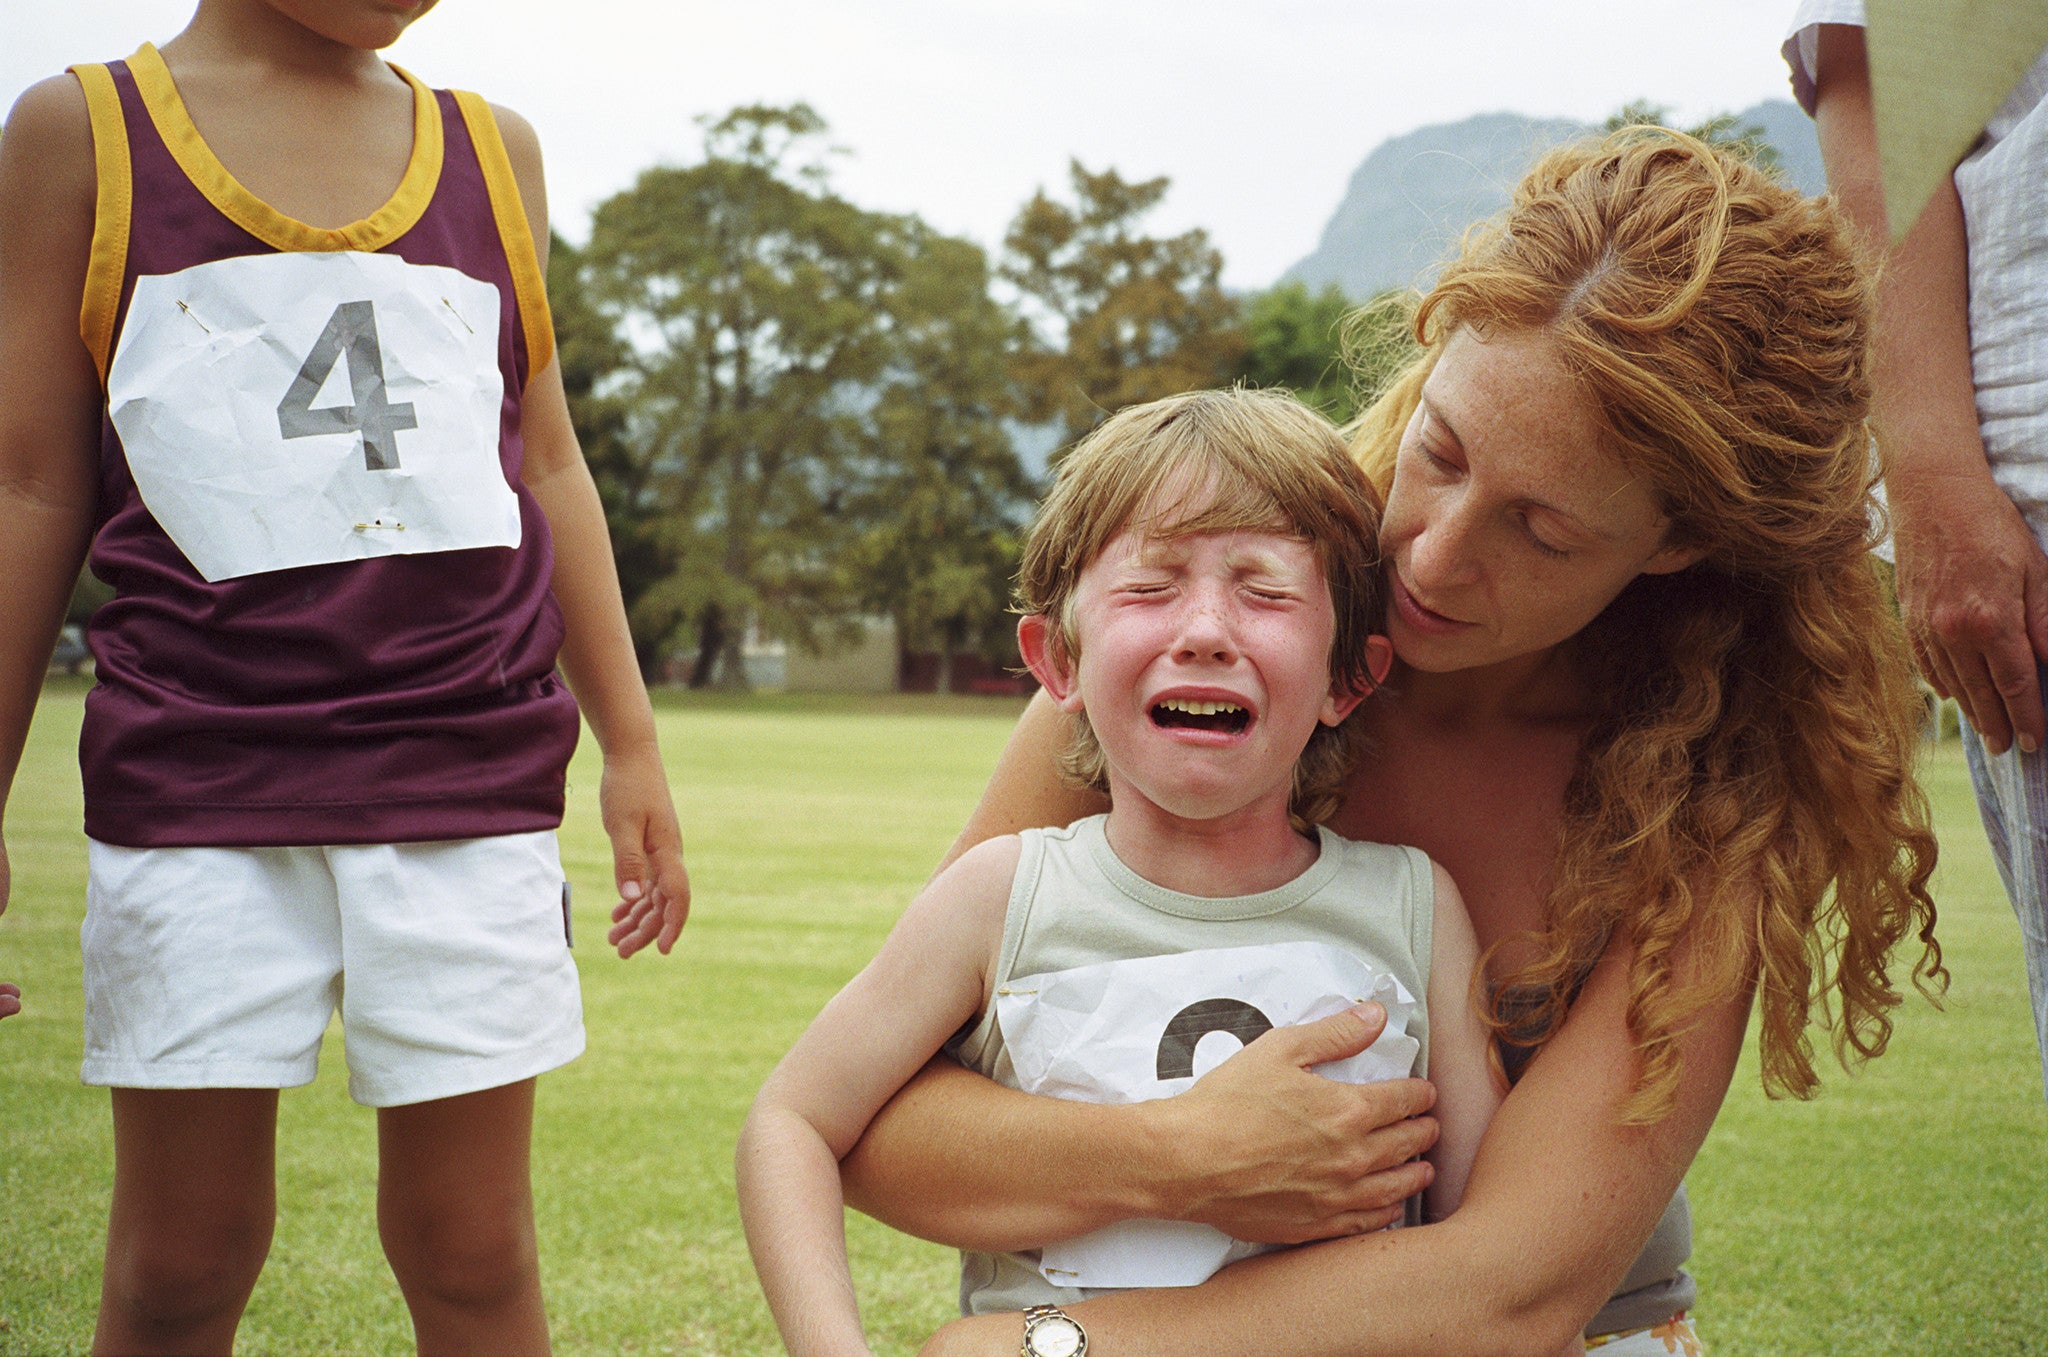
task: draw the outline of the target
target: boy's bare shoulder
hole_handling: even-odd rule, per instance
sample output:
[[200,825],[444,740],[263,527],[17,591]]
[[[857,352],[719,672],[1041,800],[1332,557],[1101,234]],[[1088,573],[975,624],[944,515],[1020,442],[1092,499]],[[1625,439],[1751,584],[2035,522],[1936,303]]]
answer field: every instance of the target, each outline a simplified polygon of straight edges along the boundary
[[539,138],[532,126],[522,115],[503,105],[491,103],[490,107],[506,152],[542,265],[546,265],[549,240],[549,227],[543,158]]
[[92,166],[92,139],[90,119],[84,90],[78,78],[67,72],[38,81],[22,92],[7,115],[2,135],[16,154],[75,164],[90,177]]
[[529,121],[516,111],[504,105],[492,102],[490,107],[515,171],[523,171],[529,167],[538,171],[541,165],[541,149],[538,136]]
[[76,307],[75,289],[82,279],[93,227],[97,182],[91,123],[84,91],[77,78],[68,73],[43,80],[23,91],[9,112],[0,140],[0,237],[13,257],[3,262],[18,281],[20,268],[32,270],[53,286],[66,290],[67,306]]
[[996,836],[976,844],[945,868],[932,884],[955,877],[963,885],[984,885],[998,880],[1006,893],[1021,860],[1022,836],[1013,833]]
[[1010,834],[987,839],[971,848],[937,874],[920,893],[918,902],[926,910],[936,908],[984,919],[992,917],[999,922],[1007,908],[1011,889],[1021,859],[1022,841],[1018,835]]

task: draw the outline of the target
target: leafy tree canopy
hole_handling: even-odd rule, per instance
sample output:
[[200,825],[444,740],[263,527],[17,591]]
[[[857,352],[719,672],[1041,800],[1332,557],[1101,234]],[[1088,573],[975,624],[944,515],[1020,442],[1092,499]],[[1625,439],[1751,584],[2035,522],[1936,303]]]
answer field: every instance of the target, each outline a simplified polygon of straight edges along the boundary
[[1166,196],[1169,179],[1125,180],[1114,169],[1092,172],[1077,160],[1070,163],[1071,202],[1058,201],[1040,189],[1021,209],[1007,232],[1001,276],[1019,292],[1036,342],[1020,352],[1013,366],[1030,419],[1059,421],[1066,442],[1077,439],[1110,413],[1124,406],[1231,380],[1246,348],[1235,300],[1221,288],[1222,255],[1199,228],[1165,238],[1142,233],[1140,223]]

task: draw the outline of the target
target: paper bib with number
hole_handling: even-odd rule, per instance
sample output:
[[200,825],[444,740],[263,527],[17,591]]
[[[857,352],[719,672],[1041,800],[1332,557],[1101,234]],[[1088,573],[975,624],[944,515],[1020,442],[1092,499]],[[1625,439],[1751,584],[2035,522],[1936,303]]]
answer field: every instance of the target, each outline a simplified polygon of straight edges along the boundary
[[[1173,1096],[1265,1031],[1328,1017],[1368,998],[1382,1002],[1390,1016],[1385,1030],[1371,1048],[1357,1056],[1315,1067],[1317,1073],[1354,1084],[1410,1075],[1420,1042],[1405,1033],[1415,1002],[1397,980],[1350,953],[1326,943],[1301,941],[1207,950],[1111,962],[1011,980],[998,989],[995,1002],[1004,1045],[1023,1091],[1099,1103],[1130,1103]],[[1205,1225],[1134,1219],[1042,1249],[1039,1268],[1046,1281],[1066,1287],[1111,1288],[1196,1285],[1226,1264],[1261,1250]]]
[[205,263],[173,274],[138,277],[108,381],[109,408],[143,504],[206,580],[217,581],[289,568],[381,556],[519,545],[519,505],[498,460],[503,379],[498,365],[499,289],[448,267],[414,264],[389,254],[337,252],[252,255]]

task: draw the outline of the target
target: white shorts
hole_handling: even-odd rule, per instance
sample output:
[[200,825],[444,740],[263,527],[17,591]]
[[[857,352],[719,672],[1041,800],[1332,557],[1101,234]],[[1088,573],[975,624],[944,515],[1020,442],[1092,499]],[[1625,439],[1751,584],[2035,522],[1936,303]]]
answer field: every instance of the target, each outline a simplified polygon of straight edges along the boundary
[[135,849],[90,842],[87,914],[82,928],[86,1039],[82,1078],[86,1084],[141,1088],[280,1088],[312,1082],[324,1032],[337,1005],[341,1010],[351,1097],[372,1107],[404,1105],[506,1085],[565,1064],[585,1048],[579,986],[567,939],[563,875],[552,831],[459,841],[340,847]]

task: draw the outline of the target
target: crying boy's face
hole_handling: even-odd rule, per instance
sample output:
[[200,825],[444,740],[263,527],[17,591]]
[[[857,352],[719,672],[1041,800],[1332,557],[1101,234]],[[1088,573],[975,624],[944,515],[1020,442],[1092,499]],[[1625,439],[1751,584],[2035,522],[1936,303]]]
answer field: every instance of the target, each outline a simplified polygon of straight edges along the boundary
[[1126,529],[1082,573],[1072,599],[1071,626],[1079,654],[1054,694],[1068,711],[1085,711],[1105,755],[1113,799],[1139,795],[1178,817],[1211,819],[1271,801],[1284,817],[1295,764],[1318,723],[1339,723],[1358,699],[1332,692],[1329,663],[1335,625],[1331,596],[1315,553],[1306,541],[1266,530],[1157,537]]

